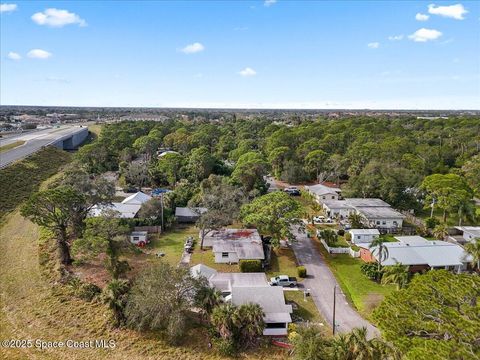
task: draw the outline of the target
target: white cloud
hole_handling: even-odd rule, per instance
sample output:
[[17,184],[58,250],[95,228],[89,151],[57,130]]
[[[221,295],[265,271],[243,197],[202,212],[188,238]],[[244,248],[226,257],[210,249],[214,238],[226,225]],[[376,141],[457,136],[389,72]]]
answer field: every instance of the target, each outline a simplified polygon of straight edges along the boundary
[[239,72],[240,75],[244,77],[251,77],[256,75],[257,74],[255,70],[249,67],[247,67],[245,68]]
[[0,13],[4,13],[11,12],[15,11],[17,9],[17,5],[16,4],[12,4],[5,3],[1,4],[0,5]]
[[439,31],[434,29],[430,29],[422,28],[408,36],[410,37],[408,38],[416,42],[425,42],[439,38],[443,34]]
[[7,56],[9,59],[14,60],[20,60],[22,58],[21,55],[15,52],[9,52]]
[[41,49],[31,49],[27,54],[27,56],[31,58],[42,59],[47,59],[51,57],[53,55],[49,52]]
[[186,54],[191,54],[200,52],[204,50],[206,48],[201,43],[197,42],[185,46],[181,51]]
[[416,20],[419,21],[426,21],[428,20],[430,16],[426,14],[418,13],[417,13],[415,17]]
[[69,12],[68,10],[62,10],[54,8],[50,8],[42,12],[35,13],[31,18],[33,21],[39,25],[44,25],[52,27],[61,27],[72,24],[77,24],[82,27],[87,25],[86,21],[78,16],[77,14]]
[[404,37],[404,35],[402,34],[398,35],[396,35],[390,36],[388,38],[388,40],[393,41],[399,41],[403,39]]
[[453,19],[462,20],[464,19],[464,15],[469,12],[464,8],[465,7],[461,4],[457,4],[448,6],[436,6],[435,4],[432,4],[428,5],[428,11],[430,14],[437,15],[444,17],[453,18]]
[[376,49],[379,48],[380,44],[379,42],[370,42],[372,43],[368,43],[367,46],[372,49]]
[[265,0],[264,2],[264,6],[268,7],[276,3],[278,1],[276,0]]

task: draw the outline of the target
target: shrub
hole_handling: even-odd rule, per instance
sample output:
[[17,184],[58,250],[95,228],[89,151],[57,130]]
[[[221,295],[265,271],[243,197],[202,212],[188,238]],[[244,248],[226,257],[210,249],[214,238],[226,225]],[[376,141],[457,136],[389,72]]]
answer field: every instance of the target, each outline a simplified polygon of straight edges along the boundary
[[352,235],[349,233],[345,233],[345,240],[351,242],[352,238]]
[[239,267],[240,271],[245,273],[252,272],[262,272],[262,264],[260,260],[240,260],[239,263]]
[[101,288],[94,284],[90,283],[85,283],[77,290],[76,294],[78,297],[84,300],[89,302],[95,299],[101,292]]
[[425,220],[425,225],[428,229],[432,229],[436,227],[435,226],[439,225],[440,223],[437,218],[430,217]]
[[213,338],[212,341],[213,345],[222,356],[227,356],[231,357],[235,355],[237,350],[234,342],[233,339]]
[[374,280],[381,279],[383,272],[382,270],[378,271],[378,264],[373,262],[369,262],[371,263],[366,263],[361,265],[361,272],[371,280]]
[[345,230],[341,229],[339,229],[337,233],[339,236],[344,236],[345,234]]
[[297,275],[301,278],[306,278],[307,275],[307,271],[305,267],[303,266],[298,266],[297,269]]

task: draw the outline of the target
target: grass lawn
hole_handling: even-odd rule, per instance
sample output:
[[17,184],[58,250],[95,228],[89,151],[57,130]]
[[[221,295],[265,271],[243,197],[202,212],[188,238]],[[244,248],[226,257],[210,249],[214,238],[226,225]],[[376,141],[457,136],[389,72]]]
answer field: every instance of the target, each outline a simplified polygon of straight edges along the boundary
[[361,272],[360,267],[364,262],[361,259],[353,258],[347,254],[328,254],[318,240],[314,240],[318,249],[334,274],[349,302],[353,304],[362,316],[368,318],[373,310],[383,299],[387,295],[395,290],[395,285],[381,285],[369,279]]
[[[266,273],[268,278],[279,275],[287,275],[293,277],[297,277],[297,264],[295,256],[293,250],[289,249],[273,249],[271,259],[270,266]],[[299,278],[296,280],[300,281],[303,280]]]
[[197,243],[191,257],[190,266],[198,264],[203,264],[216,270],[220,272],[240,272],[238,264],[215,263],[213,253],[211,249],[207,248],[203,250],[200,250],[200,245]]
[[322,318],[311,297],[306,297],[307,301],[304,300],[304,296],[303,291],[284,291],[285,299],[288,301],[293,301],[299,307],[293,311],[294,317],[297,316],[305,321],[309,321],[317,323],[324,323],[324,319]]
[[165,253],[165,256],[161,258],[174,266],[178,265],[178,264],[181,259],[184,249],[184,244],[185,240],[188,236],[192,236],[196,239],[198,234],[198,230],[193,225],[191,226],[178,225],[162,234],[153,234],[150,242],[145,249],[146,252],[154,254],[161,252]]
[[16,141],[7,145],[1,146],[0,147],[0,153],[10,150],[24,144],[26,142],[22,140],[23,141]]

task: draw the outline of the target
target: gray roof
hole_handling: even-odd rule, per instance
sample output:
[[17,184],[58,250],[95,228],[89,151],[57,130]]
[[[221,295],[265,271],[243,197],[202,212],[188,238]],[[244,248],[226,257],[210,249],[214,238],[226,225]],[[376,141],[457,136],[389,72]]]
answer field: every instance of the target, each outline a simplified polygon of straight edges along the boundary
[[455,228],[463,232],[469,233],[470,234],[474,237],[479,237],[480,239],[480,226],[456,226]]
[[346,198],[345,200],[347,204],[352,206],[355,207],[390,207],[390,205],[384,201],[380,199],[376,198]]
[[262,242],[261,240],[246,240],[243,239],[239,240],[213,240],[213,253],[222,252],[232,252],[236,253],[239,259],[255,259],[264,260],[264,254]]
[[324,200],[326,201],[322,201],[323,205],[329,208],[330,209],[352,209],[354,208],[350,205],[344,200]]
[[[388,258],[381,263],[387,266],[401,263],[404,265],[428,265],[432,267],[454,266],[461,265],[469,261],[469,257],[465,252],[463,248],[458,245],[437,240],[431,241],[426,240],[423,242],[418,241],[412,241],[384,243],[388,250]],[[377,247],[371,249],[372,255],[376,258],[378,250]]]
[[142,206],[139,204],[129,204],[113,202],[114,203],[103,205],[94,205],[90,211],[88,215],[95,217],[101,216],[104,212],[113,211],[118,212],[118,218],[134,218]]
[[[250,240],[261,241],[261,237],[256,229],[237,229],[225,228],[218,230],[214,230],[210,232],[205,236],[203,245],[207,247],[213,247],[213,240]],[[199,234],[199,238],[201,238],[201,231]]]
[[232,286],[232,303],[237,306],[250,303],[260,304],[264,312],[264,321],[270,323],[284,323],[292,321],[290,315],[293,311],[291,305],[286,305],[283,290],[283,288],[279,287],[268,286],[257,287],[242,287]]
[[355,209],[368,219],[404,219],[406,216],[388,206],[384,207],[364,207],[356,206]]
[[216,273],[208,279],[212,286],[223,292],[231,292],[233,287],[260,287],[269,286],[265,273]]
[[152,197],[140,191],[136,193],[131,195],[123,200],[122,203],[125,204],[131,204],[140,205],[152,199]]
[[353,235],[380,235],[379,230],[377,229],[351,229],[347,232],[349,232]]
[[205,277],[208,281],[213,275],[217,274],[216,270],[207,266],[203,264],[198,264],[196,265],[191,267],[190,270],[191,275],[195,278],[197,278],[201,276]]
[[185,217],[197,217],[207,211],[207,208],[199,207],[191,207],[193,208],[187,207],[176,207],[175,212],[175,216],[178,217],[178,216]]
[[305,186],[306,189],[312,193],[313,193],[320,196],[322,195],[331,194],[337,194],[341,192],[341,188],[335,188],[326,186],[322,184],[317,184],[315,185],[309,186]]

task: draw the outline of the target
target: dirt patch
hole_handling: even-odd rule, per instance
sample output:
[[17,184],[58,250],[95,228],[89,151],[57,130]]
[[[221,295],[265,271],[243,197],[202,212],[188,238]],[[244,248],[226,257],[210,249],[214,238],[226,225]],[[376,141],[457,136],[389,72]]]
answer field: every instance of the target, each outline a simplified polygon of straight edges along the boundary
[[367,313],[371,313],[383,300],[384,299],[384,295],[380,294],[372,293],[374,294],[370,294],[366,295],[363,301],[365,305],[365,309]]

